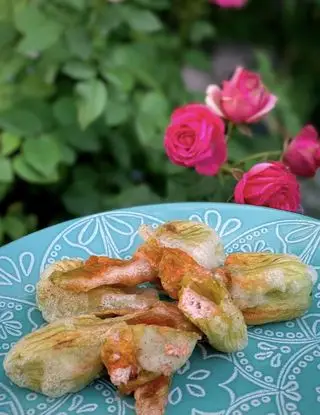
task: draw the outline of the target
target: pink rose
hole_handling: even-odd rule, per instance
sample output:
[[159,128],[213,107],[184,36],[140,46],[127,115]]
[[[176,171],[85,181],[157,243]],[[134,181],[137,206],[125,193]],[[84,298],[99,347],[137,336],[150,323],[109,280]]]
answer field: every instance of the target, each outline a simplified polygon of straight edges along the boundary
[[315,129],[312,125],[306,125],[299,133],[289,144],[285,152],[284,151],[283,161],[295,175],[306,177],[313,177],[320,166],[320,142],[317,131]]
[[213,175],[217,174],[221,166],[227,160],[227,149],[225,137],[225,127],[223,121],[204,105],[200,104],[189,104],[175,110],[171,117],[171,122],[166,131],[165,135],[164,144],[166,152],[170,160],[175,164],[187,167],[194,167],[199,174],[206,175]]
[[214,113],[229,120],[234,123],[252,123],[257,122],[265,115],[273,109],[277,101],[277,97],[269,93],[262,83],[260,76],[253,72],[246,70],[242,67],[238,67],[235,72],[230,81],[224,81],[221,89],[216,85],[210,85],[207,89],[206,103]]
[[241,204],[248,204],[260,206],[264,206],[283,210],[296,212],[300,211],[300,187],[295,175],[291,173],[287,167],[282,162],[263,162],[255,165],[247,172],[243,174],[242,178],[238,182],[235,188],[234,195],[235,202]]
[[248,0],[210,0],[211,3],[214,3],[221,7],[226,8],[241,8],[245,6]]

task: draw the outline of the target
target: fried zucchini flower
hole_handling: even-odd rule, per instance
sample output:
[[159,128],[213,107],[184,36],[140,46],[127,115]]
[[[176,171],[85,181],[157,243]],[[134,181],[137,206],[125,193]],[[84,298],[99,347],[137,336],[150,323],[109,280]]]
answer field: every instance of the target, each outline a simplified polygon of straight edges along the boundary
[[136,401],[135,407],[136,415],[164,415],[166,406],[168,401],[169,390],[171,381],[171,377],[161,376],[137,388],[134,393],[134,397]]
[[130,260],[124,260],[92,256],[77,268],[61,273],[54,273],[49,277],[52,283],[68,291],[85,292],[103,285],[134,286],[147,282],[154,282],[158,279],[159,267],[165,248],[175,248],[190,256],[198,264],[210,270],[223,264],[225,258],[223,246],[216,232],[208,226],[199,222],[185,221],[174,221],[163,224],[156,230],[144,225],[140,228],[140,233],[145,241],[138,249]]
[[102,345],[108,337],[108,330],[113,319],[102,320],[94,316],[81,316],[73,318],[62,319],[48,325],[22,338],[7,354],[4,361],[4,369],[10,380],[20,387],[24,387],[51,397],[59,397],[67,393],[79,391],[100,375],[103,369],[100,353]]
[[311,267],[303,263],[297,256],[286,254],[260,253],[235,253],[228,256],[225,263],[225,266],[217,271],[224,280],[236,305],[242,310],[246,323],[250,325],[255,325],[288,320],[296,318],[304,314],[310,307],[312,300],[312,295],[313,279],[317,272]]
[[175,248],[164,248],[163,255],[159,265],[159,278],[163,289],[172,299],[178,299],[182,281],[184,276],[192,273],[197,274],[205,274],[212,279],[213,275],[211,271],[206,269],[198,264],[192,257],[179,249]]
[[186,253],[200,265],[209,270],[216,268],[224,263],[225,257],[223,244],[215,230],[203,223],[194,221],[181,220],[179,221],[173,221],[165,223],[156,229],[143,225],[140,228],[140,234],[145,241],[156,241],[161,247],[176,248]]
[[[177,340],[189,339],[190,353],[192,352],[191,347],[200,337],[195,326],[187,320],[175,304],[158,301],[151,309],[138,312],[119,317],[102,319],[92,315],[87,315],[57,320],[21,339],[9,352],[4,361],[4,369],[10,380],[19,386],[24,387],[51,397],[58,397],[68,393],[79,391],[93,380],[101,375],[104,366],[101,360],[101,347],[110,336],[109,331],[113,325],[118,326],[122,324],[126,326],[140,327],[144,325],[157,326],[157,330],[165,333],[169,330],[168,338],[173,332],[178,334]],[[139,382],[132,381],[129,394],[139,386],[155,378],[161,374],[144,371],[140,373]],[[142,355],[141,362],[145,361]]]
[[68,260],[61,260],[49,266],[42,274],[36,290],[37,305],[46,321],[51,322],[60,318],[69,317],[85,314],[94,314],[100,316],[123,315],[142,310],[148,309],[158,301],[158,295],[156,290],[152,289],[129,287],[118,288],[107,286],[98,287],[87,292],[78,293],[66,290],[52,283],[49,277],[53,274],[66,273],[67,276],[69,271],[82,267],[84,261],[73,259]]
[[130,315],[125,316],[125,320],[127,324],[132,325],[142,324],[149,325],[156,325],[162,327],[168,327],[185,331],[199,333],[199,329],[191,323],[191,322],[178,308],[177,304],[163,301],[160,301],[155,304],[148,310]]
[[180,368],[181,368],[191,355],[200,337],[197,333],[189,332],[172,328],[141,324],[130,326],[124,322],[117,325],[113,325],[109,331],[108,336],[101,350],[101,357],[107,369],[112,383],[118,387],[121,393],[130,394],[147,383],[161,376],[169,377]]
[[205,334],[211,346],[217,350],[223,352],[234,352],[244,349],[247,345],[248,341],[247,328],[242,313],[233,302],[229,293],[223,283],[205,274],[200,274],[191,273],[185,276],[182,282],[182,288],[180,293],[178,306],[185,316]]

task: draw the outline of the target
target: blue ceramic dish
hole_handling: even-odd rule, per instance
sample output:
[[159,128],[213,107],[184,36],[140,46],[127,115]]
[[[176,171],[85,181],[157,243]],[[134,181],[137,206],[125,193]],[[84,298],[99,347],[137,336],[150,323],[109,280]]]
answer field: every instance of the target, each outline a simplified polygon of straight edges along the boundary
[[[306,262],[320,269],[320,222],[310,218],[277,210],[228,204],[191,203],[147,206],[98,214],[57,225],[25,237],[0,249],[0,415],[64,415],[77,414],[108,415],[134,415],[132,399],[120,399],[113,387],[105,380],[101,379],[77,394],[65,396],[59,399],[52,399],[15,386],[6,377],[2,368],[3,358],[11,346],[22,336],[41,326],[44,322],[35,305],[35,285],[42,270],[49,264],[59,259],[69,257],[86,257],[93,254],[129,258],[140,242],[137,229],[143,223],[157,227],[161,222],[176,219],[190,219],[202,221],[215,228],[224,241],[226,251],[296,253]],[[249,345],[244,351],[229,355],[216,353],[212,348],[199,345],[188,363],[176,374],[170,393],[167,415],[320,415],[320,283],[315,284],[312,309],[300,319],[284,323],[249,328]]]

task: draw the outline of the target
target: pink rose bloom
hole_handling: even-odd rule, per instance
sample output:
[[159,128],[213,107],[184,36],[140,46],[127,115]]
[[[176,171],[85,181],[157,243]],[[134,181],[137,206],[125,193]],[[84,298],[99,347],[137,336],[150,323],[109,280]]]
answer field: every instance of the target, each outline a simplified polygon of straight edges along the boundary
[[311,125],[306,125],[299,133],[289,144],[283,156],[283,161],[290,169],[296,175],[304,177],[313,177],[320,166],[320,142],[318,134],[315,128]]
[[211,176],[217,174],[221,166],[227,160],[227,149],[225,137],[225,127],[223,121],[211,111],[207,106],[200,104],[189,104],[175,110],[171,117],[171,122],[166,131],[165,135],[164,144],[166,152],[170,160],[175,164],[187,167],[194,167],[199,174]]
[[259,75],[253,72],[247,70],[238,66],[230,81],[224,81],[221,89],[216,85],[210,85],[207,89],[206,103],[213,112],[219,116],[227,119],[236,124],[245,123],[251,123],[258,122],[264,116],[273,109],[277,101],[277,97],[269,93],[263,84]]
[[241,8],[245,6],[248,0],[210,0],[211,3],[214,3],[223,8]]
[[264,206],[289,211],[296,212],[300,212],[300,187],[295,175],[291,173],[287,167],[282,162],[265,162],[254,165],[249,171],[244,174],[235,187],[234,196],[235,202],[241,204],[248,204],[260,206]]

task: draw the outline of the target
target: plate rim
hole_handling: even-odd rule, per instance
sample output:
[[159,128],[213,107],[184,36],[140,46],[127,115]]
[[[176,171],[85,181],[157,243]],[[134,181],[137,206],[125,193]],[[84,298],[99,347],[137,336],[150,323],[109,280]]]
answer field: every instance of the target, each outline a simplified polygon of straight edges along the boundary
[[283,215],[288,216],[288,219],[292,218],[293,219],[304,218],[308,220],[320,223],[320,219],[314,218],[310,216],[299,213],[266,207],[246,204],[239,204],[227,202],[206,202],[200,201],[198,202],[194,201],[192,202],[168,202],[153,204],[145,204],[102,211],[65,220],[38,230],[33,231],[22,237],[1,246],[0,250],[9,248],[18,241],[21,242],[30,237],[48,230],[52,230],[57,227],[64,225],[67,226],[73,223],[93,217],[113,212],[139,211],[153,208],[157,209],[158,208],[183,207],[187,207],[198,206],[212,208],[228,209],[232,208],[242,210],[251,210],[269,212],[279,212],[279,215]]

